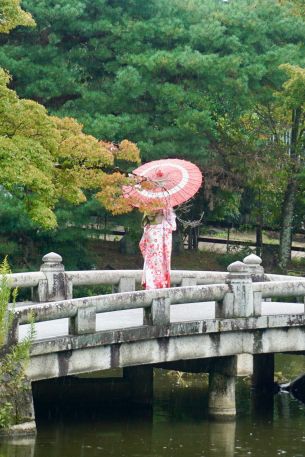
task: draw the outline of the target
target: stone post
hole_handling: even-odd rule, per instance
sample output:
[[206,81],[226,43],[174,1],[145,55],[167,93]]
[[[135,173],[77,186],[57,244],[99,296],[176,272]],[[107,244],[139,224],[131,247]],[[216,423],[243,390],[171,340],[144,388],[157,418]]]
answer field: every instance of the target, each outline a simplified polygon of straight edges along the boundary
[[41,266],[40,271],[44,273],[46,279],[40,280],[38,286],[33,293],[33,301],[44,302],[49,302],[68,299],[72,298],[72,283],[65,271],[64,266],[62,263],[62,257],[58,254],[52,252],[45,255],[42,259],[43,263]]
[[150,308],[144,308],[143,325],[154,325],[158,326],[167,325],[170,323],[170,299],[161,297],[152,300],[152,304]]
[[[261,264],[263,260],[255,254],[251,254],[243,259],[244,264],[247,265],[250,274],[253,282],[263,282],[267,280],[267,279],[264,273],[264,269]],[[260,316],[262,312],[262,292],[254,292],[253,296],[254,316]]]
[[89,306],[87,307],[79,308],[75,317],[69,319],[69,334],[76,335],[88,334],[96,332],[96,308],[93,306]]
[[222,420],[231,420],[235,418],[236,414],[235,389],[235,379],[237,367],[236,356],[229,356],[227,357],[220,357],[216,358],[212,361],[209,376],[209,399],[208,404],[209,410],[209,414],[212,418]]
[[238,261],[228,265],[228,276],[226,281],[230,287],[230,291],[225,296],[222,302],[216,303],[215,312],[215,318],[229,318],[248,317],[253,316],[254,312],[253,289],[251,276],[247,265],[242,262]]
[[121,277],[119,281],[118,288],[118,292],[126,292],[135,291],[136,289],[136,282],[134,277]]

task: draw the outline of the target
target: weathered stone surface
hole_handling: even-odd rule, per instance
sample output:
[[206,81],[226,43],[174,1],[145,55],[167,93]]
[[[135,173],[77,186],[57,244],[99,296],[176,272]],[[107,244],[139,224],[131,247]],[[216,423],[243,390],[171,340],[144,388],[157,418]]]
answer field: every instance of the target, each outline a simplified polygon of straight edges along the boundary
[[214,418],[220,420],[230,420],[234,419],[236,415],[235,394],[235,380],[237,363],[235,357],[219,357],[221,358],[214,359],[211,368],[209,378],[209,415]]
[[135,277],[121,277],[119,281],[118,290],[118,292],[126,292],[135,291],[136,286],[136,282]]
[[218,301],[223,299],[225,293],[229,292],[229,286],[225,284],[214,285],[181,287],[143,291],[127,292],[97,296],[58,301],[51,303],[42,303],[31,306],[25,306],[21,307],[16,310],[21,324],[30,322],[31,313],[34,313],[35,322],[39,322],[56,319],[75,317],[78,308],[83,308],[89,306],[95,306],[97,313],[139,308],[147,308],[151,306],[153,299],[164,298],[169,298],[172,304],[212,301]]
[[77,314],[74,318],[70,318],[69,325],[69,334],[76,335],[86,334],[90,334],[95,333],[96,329],[96,311],[95,307],[91,306],[92,307],[80,308],[77,310]]
[[1,429],[0,432],[0,436],[7,437],[28,436],[35,436],[37,432],[36,429],[36,425],[35,421],[28,421],[30,422],[26,422],[9,427],[11,428],[5,429]]
[[157,326],[162,326],[170,324],[170,299],[166,298],[160,298],[156,299],[153,299],[152,304],[150,308],[144,308],[144,325]]
[[181,285],[181,287],[192,286],[196,286],[197,284],[197,278],[195,277],[184,277],[186,278],[182,278]]
[[[255,354],[285,352],[296,352],[305,351],[305,330],[304,325],[300,326],[281,328],[252,328],[248,319],[248,328],[231,330],[229,325],[225,331],[206,333],[206,327],[203,322],[189,323],[183,334],[176,323],[173,328],[178,336],[166,326],[162,328],[154,327],[148,327],[141,329],[128,329],[120,331],[101,332],[97,335],[62,338],[61,344],[56,340],[44,343],[35,343],[27,374],[33,380],[97,371],[111,368],[159,363],[180,360],[197,359],[235,355],[244,353]],[[269,321],[266,316],[265,322]],[[140,330],[144,331],[141,335]]]

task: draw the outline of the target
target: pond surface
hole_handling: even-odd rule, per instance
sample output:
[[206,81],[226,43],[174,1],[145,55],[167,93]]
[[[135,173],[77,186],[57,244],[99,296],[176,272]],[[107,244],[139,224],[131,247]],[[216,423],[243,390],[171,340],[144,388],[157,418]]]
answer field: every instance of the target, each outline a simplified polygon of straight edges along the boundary
[[[305,405],[286,393],[257,398],[251,390],[248,381],[239,379],[237,387],[237,404],[238,414],[235,422],[224,423],[210,421],[207,416],[207,377],[203,375],[184,375],[156,369],[154,405],[151,410],[140,410],[127,405],[108,406],[97,414],[89,411],[86,416],[79,417],[77,413],[73,416],[49,419],[47,410],[45,418],[38,418],[38,433],[36,439],[25,439],[0,443],[0,457],[97,457],[101,456],[130,457],[202,457],[207,456],[224,457],[239,456],[268,457],[284,455],[288,457],[305,457]],[[304,369],[304,357],[286,358],[281,358],[276,370],[281,369],[283,375]]]

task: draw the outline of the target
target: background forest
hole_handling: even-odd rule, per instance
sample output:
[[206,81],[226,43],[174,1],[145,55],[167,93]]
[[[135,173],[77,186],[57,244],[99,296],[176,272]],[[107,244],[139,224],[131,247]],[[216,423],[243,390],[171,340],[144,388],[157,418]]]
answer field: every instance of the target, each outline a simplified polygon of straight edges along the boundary
[[[305,113],[305,14],[303,0],[150,0],[24,0],[21,7],[30,14],[6,27],[0,15],[0,66],[6,71],[1,73],[0,124],[0,256],[8,254],[14,269],[33,267],[48,250],[57,250],[64,258],[66,268],[92,268],[86,225],[91,225],[90,236],[100,235],[99,226],[125,225],[135,237],[140,228],[139,215],[112,216],[105,208],[105,197],[96,192],[97,188],[105,189],[108,177],[88,174],[88,164],[103,168],[113,179],[116,164],[109,144],[114,143],[120,152],[115,158],[127,171],[133,169],[138,157],[134,142],[140,151],[142,161],[171,157],[184,158],[200,165],[206,183],[185,218],[196,221],[204,210],[204,225],[219,222],[229,225],[253,227],[260,239],[264,226],[280,231],[279,265],[285,272],[290,259],[292,234],[304,229],[305,194],[304,143]],[[19,1],[2,2],[4,19],[9,3],[19,8]],[[100,164],[101,144],[97,140],[105,141]],[[61,164],[54,175],[54,163]]]

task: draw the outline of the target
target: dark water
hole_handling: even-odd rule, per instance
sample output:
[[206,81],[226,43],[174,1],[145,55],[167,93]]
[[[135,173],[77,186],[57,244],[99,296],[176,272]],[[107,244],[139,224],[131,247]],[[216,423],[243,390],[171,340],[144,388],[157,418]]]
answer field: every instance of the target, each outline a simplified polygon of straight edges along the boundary
[[[26,439],[0,443],[0,457],[96,457],[100,456],[131,457],[157,456],[178,457],[196,457],[213,456],[217,457],[248,456],[258,457],[269,456],[305,457],[305,405],[285,393],[258,398],[253,394],[247,381],[239,380],[237,387],[237,402],[238,414],[235,422],[221,423],[210,421],[207,416],[207,379],[204,375],[180,376],[159,371],[155,374],[155,394],[154,405],[151,410],[141,410],[122,405],[108,406],[97,415],[89,414],[85,417],[67,417],[59,419],[38,419],[38,433],[36,439]],[[290,360],[292,365],[281,359],[281,374],[295,370],[300,370],[300,364],[304,365],[303,357],[294,362]]]

